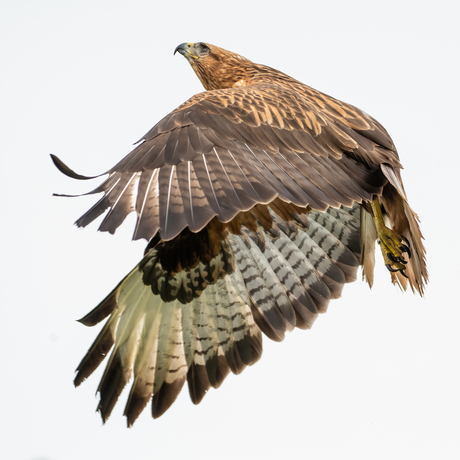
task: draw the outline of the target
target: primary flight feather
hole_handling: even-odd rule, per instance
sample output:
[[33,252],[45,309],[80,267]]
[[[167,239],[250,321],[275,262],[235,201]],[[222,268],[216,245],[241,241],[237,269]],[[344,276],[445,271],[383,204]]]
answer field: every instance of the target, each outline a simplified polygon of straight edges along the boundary
[[[283,73],[213,45],[202,43],[183,43],[175,49],[186,58],[207,91],[194,96],[153,126],[133,151],[107,172],[107,179],[91,193],[104,193],[101,199],[75,223],[84,227],[106,211],[99,230],[113,233],[131,211],[138,215],[133,239],[145,238],[149,242],[142,260],[95,309],[79,321],[90,327],[107,318],[105,325],[77,369],[75,385],[82,383],[110,352],[99,388],[100,400],[98,408],[104,421],[108,418],[124,386],[133,379],[125,411],[130,426],[151,400],[153,418],[162,415],[171,405],[187,380],[192,402],[199,403],[210,387],[218,388],[230,371],[237,374],[260,358],[262,351],[262,332],[273,340],[283,340],[286,330],[310,328],[318,313],[325,312],[330,299],[339,298],[344,284],[353,281],[360,265],[370,286],[373,280],[375,242],[377,238],[393,282],[422,294],[428,277],[418,218],[408,204],[400,173],[402,167],[391,137],[377,121],[360,110],[313,89]],[[76,179],[90,179],[74,172],[54,155],[53,162],[65,174]]]

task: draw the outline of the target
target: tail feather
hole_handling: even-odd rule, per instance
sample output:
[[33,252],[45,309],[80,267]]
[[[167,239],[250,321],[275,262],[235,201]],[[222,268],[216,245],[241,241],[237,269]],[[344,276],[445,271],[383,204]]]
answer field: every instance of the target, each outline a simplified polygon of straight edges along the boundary
[[426,252],[423,243],[423,236],[420,230],[419,223],[420,221],[417,215],[409,206],[402,182],[400,172],[386,165],[382,165],[382,170],[388,179],[390,183],[385,186],[381,199],[389,218],[391,227],[397,232],[405,236],[410,243],[411,257],[406,259],[407,263],[405,272],[408,278],[404,278],[399,272],[392,273],[392,282],[399,285],[405,291],[408,283],[413,292],[416,292],[423,296],[426,283],[428,282],[428,274],[426,266]]
[[360,231],[361,253],[361,258],[360,258],[363,269],[362,275],[364,280],[368,283],[369,287],[373,287],[374,278],[375,256],[375,243],[378,237],[377,232],[372,215],[363,208],[360,209],[361,221]]
[[409,279],[411,286],[413,292],[417,291],[422,296],[424,292],[424,287],[428,280],[428,274],[426,266],[426,251],[422,242],[423,236],[421,233],[419,225],[420,220],[415,212],[410,207],[406,200],[404,203],[404,212],[409,223],[409,231],[406,236],[411,243],[411,250],[414,254],[408,268],[409,268]]

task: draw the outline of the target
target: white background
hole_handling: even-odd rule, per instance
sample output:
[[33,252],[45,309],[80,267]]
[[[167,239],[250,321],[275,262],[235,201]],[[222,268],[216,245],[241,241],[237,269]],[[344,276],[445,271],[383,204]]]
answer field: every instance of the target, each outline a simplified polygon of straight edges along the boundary
[[[248,458],[375,459],[460,459],[459,282],[459,101],[459,1],[288,1],[103,1],[2,0],[0,7],[0,177],[1,196],[0,383],[0,457],[8,460],[139,459],[244,459]],[[205,41],[235,51],[254,61],[275,67],[314,87],[357,106],[376,117],[391,133],[405,167],[404,178],[410,202],[421,217],[431,279],[424,299],[393,287],[378,255],[376,282],[372,292],[361,280],[345,288],[342,299],[331,303],[328,314],[319,318],[312,331],[294,331],[281,345],[266,340],[263,359],[239,376],[230,376],[218,391],[211,390],[198,407],[190,402],[186,387],[167,414],[154,422],[147,408],[131,430],[122,415],[126,392],[105,427],[96,413],[96,391],[100,370],[76,391],[72,384],[74,369],[98,332],[74,321],[95,306],[141,258],[144,242],[130,242],[134,220],[129,218],[114,237],[96,232],[96,224],[82,231],[71,225],[97,198],[55,198],[52,193],[82,193],[97,185],[64,178],[52,165],[48,153],[57,154],[76,171],[87,175],[102,173],[122,158],[139,138],[172,109],[203,88],[185,60],[172,52],[180,42]]]

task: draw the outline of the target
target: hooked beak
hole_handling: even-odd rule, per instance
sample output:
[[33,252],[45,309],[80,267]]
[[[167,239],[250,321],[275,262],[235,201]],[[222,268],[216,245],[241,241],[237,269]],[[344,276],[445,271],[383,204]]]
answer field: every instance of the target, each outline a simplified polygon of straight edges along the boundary
[[198,59],[198,57],[193,54],[190,50],[190,49],[193,45],[193,43],[183,43],[179,45],[178,45],[175,50],[173,54],[175,55],[177,51],[178,52],[182,55],[187,58],[192,57],[190,58]]

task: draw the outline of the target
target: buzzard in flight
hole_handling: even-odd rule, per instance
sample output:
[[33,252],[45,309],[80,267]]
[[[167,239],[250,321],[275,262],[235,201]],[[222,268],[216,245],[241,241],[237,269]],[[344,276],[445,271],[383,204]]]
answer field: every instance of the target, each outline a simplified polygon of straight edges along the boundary
[[[75,223],[84,227],[106,211],[99,230],[113,233],[131,211],[138,215],[133,239],[145,238],[148,242],[143,259],[96,308],[79,321],[90,327],[107,318],[105,325],[77,369],[75,385],[80,385],[112,351],[98,389],[100,400],[98,408],[105,422],[129,379],[133,379],[125,411],[130,426],[150,401],[153,418],[159,417],[172,405],[186,380],[193,403],[199,403],[210,387],[218,388],[230,371],[237,374],[261,358],[263,333],[275,341],[283,340],[286,331],[310,328],[318,314],[326,311],[329,300],[339,298],[344,284],[355,280],[359,265],[363,266],[363,276],[372,286],[375,244],[377,238],[393,283],[422,295],[428,276],[418,218],[408,204],[400,173],[402,167],[391,137],[377,121],[359,109],[313,89],[283,73],[213,45],[202,43],[183,43],[175,49],[187,59],[206,90],[194,96],[158,122],[126,157],[107,172],[105,181],[90,193],[103,193],[102,198]],[[65,174],[76,179],[91,179],[76,173],[53,155],[54,164]]]

